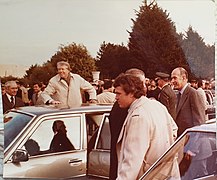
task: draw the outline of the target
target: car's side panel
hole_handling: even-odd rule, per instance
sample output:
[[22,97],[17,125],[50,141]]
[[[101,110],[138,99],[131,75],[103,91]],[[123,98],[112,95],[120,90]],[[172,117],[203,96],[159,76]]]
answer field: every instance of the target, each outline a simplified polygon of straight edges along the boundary
[[103,120],[101,123],[100,128],[98,132],[97,138],[96,140],[94,149],[89,153],[88,170],[88,174],[94,176],[108,178],[109,176],[110,158],[110,141],[111,137],[109,125],[108,115],[109,114],[105,115]]
[[7,178],[13,177],[26,178],[66,178],[84,175],[86,175],[86,151],[77,151],[73,152],[67,152],[51,154],[47,156],[48,155],[41,155],[31,158],[26,162],[21,162],[16,164],[11,162],[4,164],[4,177]]
[[101,150],[101,152],[99,149],[95,149],[91,151],[89,155],[88,171],[88,175],[94,176],[107,178],[109,177],[109,173],[110,157],[110,151],[105,151]]

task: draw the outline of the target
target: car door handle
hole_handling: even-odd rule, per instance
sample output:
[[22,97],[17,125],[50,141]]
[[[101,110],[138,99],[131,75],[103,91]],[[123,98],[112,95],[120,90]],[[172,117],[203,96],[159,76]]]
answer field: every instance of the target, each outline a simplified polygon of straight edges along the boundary
[[78,158],[69,160],[69,164],[76,164],[76,165],[81,163],[83,161],[80,159],[76,159]]

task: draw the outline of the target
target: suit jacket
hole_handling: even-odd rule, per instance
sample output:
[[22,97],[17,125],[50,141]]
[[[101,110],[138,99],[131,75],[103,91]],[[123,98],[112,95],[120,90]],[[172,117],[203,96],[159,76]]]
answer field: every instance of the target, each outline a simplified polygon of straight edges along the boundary
[[40,94],[43,92],[41,90],[38,94],[38,98],[36,100],[36,93],[33,93],[32,98],[32,105],[40,105],[44,104],[43,100]]
[[117,177],[118,159],[117,160],[116,146],[119,135],[122,128],[122,126],[128,113],[127,108],[120,108],[118,103],[116,101],[113,106],[111,112],[110,111],[109,121],[111,136],[111,141],[110,158],[110,166],[109,179],[111,180],[115,180]]
[[171,85],[166,84],[168,85],[165,85],[162,89],[159,94],[158,100],[164,105],[165,105],[168,111],[174,120],[176,119],[176,95],[175,93],[170,86]]
[[[120,133],[117,144],[118,164],[118,175],[117,180],[127,179],[125,180],[134,180],[139,178],[168,148],[174,141],[177,131],[177,127],[174,121],[171,116],[168,112],[165,106],[163,106],[160,102],[153,100],[149,99],[143,96],[133,102],[128,110],[128,114],[125,120]],[[173,160],[176,165],[176,172],[178,172],[178,165],[177,160]],[[170,174],[164,174],[164,171],[162,177],[167,177],[167,175],[171,175],[174,177],[172,173]],[[174,164],[170,162],[170,167]]]
[[188,85],[181,96],[179,103],[176,110],[176,122],[178,126],[178,136],[182,134],[185,130],[185,129],[198,125],[205,123],[205,106],[202,102],[202,100],[199,96],[196,90]]
[[16,107],[20,107],[24,106],[24,104],[21,98],[15,96],[15,106],[13,107],[11,103],[6,94],[5,93],[2,97],[3,105],[3,113],[4,113],[9,110]]

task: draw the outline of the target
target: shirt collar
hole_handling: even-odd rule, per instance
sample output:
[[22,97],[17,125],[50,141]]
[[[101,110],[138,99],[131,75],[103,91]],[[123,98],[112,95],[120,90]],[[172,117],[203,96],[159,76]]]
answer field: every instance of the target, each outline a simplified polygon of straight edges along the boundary
[[186,84],[180,91],[180,92],[182,95],[184,91],[188,85],[188,83],[186,83]]
[[7,93],[6,94],[8,99],[9,99],[10,101],[12,96]]
[[[65,80],[63,77],[62,79],[58,73],[59,79],[59,81],[64,80]],[[69,74],[71,78],[75,78],[73,77],[73,73],[71,73]]]

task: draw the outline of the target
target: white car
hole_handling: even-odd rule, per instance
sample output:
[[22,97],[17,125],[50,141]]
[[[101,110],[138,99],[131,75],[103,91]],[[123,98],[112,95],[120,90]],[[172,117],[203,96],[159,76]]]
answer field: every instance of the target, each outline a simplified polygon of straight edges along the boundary
[[[109,121],[108,117],[112,106],[105,106],[96,105],[92,106],[85,106],[73,109],[57,109],[49,107],[24,107],[12,110],[4,115],[5,127],[5,143],[4,160],[3,164],[4,168],[3,175],[4,178],[21,178],[66,179],[70,178],[87,179],[101,178],[108,179],[109,174],[110,156],[110,140],[111,136],[109,126]],[[187,129],[171,146],[145,173],[141,178],[145,180],[163,180],[167,179],[172,180],[188,180],[199,179],[210,180],[217,179],[217,158],[216,135],[216,120],[210,120],[205,124]],[[54,152],[51,147],[53,137],[55,133],[52,128],[55,121],[60,120],[64,122],[68,138],[73,145],[73,148]],[[179,163],[179,176],[175,178],[171,174],[166,165],[176,156]]]

